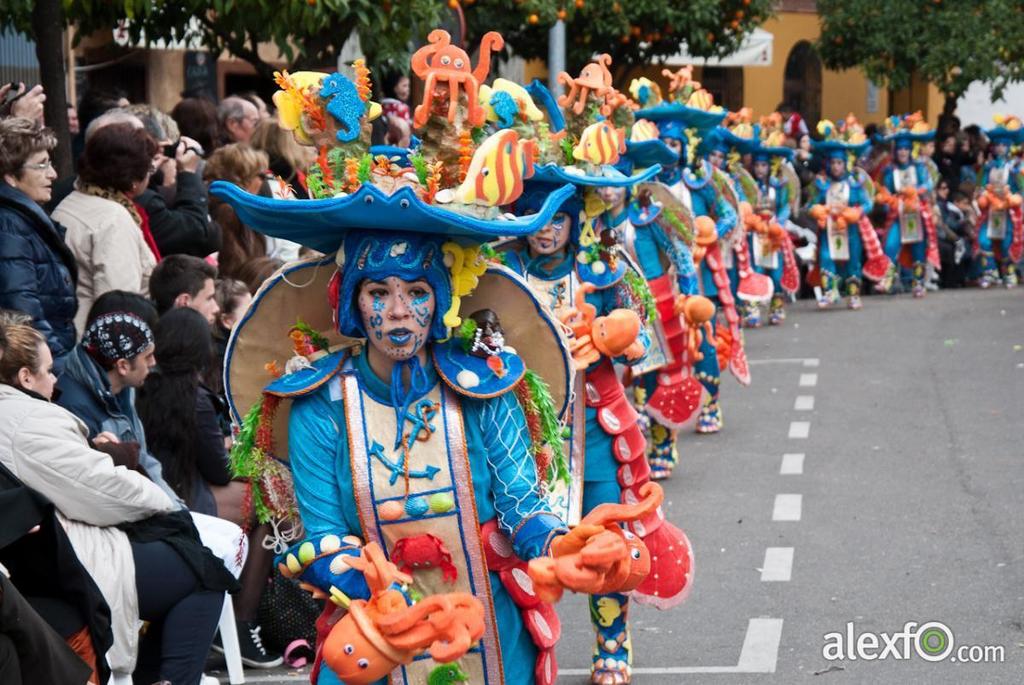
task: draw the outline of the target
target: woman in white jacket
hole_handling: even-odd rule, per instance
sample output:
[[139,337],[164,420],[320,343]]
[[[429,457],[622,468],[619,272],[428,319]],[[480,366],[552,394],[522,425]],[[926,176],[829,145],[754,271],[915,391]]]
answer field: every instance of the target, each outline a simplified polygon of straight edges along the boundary
[[[51,500],[79,558],[92,575],[111,608],[114,645],[106,655],[112,671],[132,674],[139,659],[135,682],[141,684],[158,680],[183,685],[198,684],[223,602],[223,592],[206,590],[195,559],[188,560],[166,541],[138,542],[118,527],[176,511],[177,507],[165,493],[142,474],[115,465],[110,457],[89,447],[85,425],[69,412],[49,401],[55,384],[51,355],[44,338],[28,325],[5,325],[7,347],[0,361],[0,461],[24,483]],[[139,657],[139,631],[143,620],[152,622],[143,649],[143,657]]]

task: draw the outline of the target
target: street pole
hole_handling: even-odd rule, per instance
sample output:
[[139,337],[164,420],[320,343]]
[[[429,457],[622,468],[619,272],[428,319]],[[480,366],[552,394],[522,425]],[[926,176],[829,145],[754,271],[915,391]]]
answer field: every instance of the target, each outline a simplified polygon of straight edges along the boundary
[[549,31],[548,70],[548,88],[556,97],[562,94],[562,89],[558,81],[558,74],[566,70],[565,29],[565,22],[559,19]]

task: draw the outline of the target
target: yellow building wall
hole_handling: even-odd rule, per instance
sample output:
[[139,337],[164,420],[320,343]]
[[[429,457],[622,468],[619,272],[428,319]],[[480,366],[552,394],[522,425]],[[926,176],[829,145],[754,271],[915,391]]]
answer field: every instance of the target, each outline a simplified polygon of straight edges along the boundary
[[[782,100],[786,61],[793,47],[800,41],[814,42],[820,35],[819,21],[816,14],[801,12],[780,12],[761,27],[773,35],[773,47],[772,64],[768,67],[744,67],[744,102],[758,113],[772,112]],[[868,80],[860,70],[835,71],[822,69],[822,117],[834,119],[842,118],[852,111],[862,123],[882,121],[888,111],[888,98],[885,90],[879,90],[876,111],[868,113]]]

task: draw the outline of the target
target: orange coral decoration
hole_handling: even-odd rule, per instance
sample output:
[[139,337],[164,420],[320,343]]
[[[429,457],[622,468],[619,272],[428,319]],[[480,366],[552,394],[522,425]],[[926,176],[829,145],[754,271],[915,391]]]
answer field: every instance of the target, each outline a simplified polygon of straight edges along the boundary
[[327,127],[323,109],[309,89],[299,87],[293,80],[287,71],[274,72],[275,85],[295,97],[301,103],[303,112],[309,119],[313,129],[323,130]]
[[[606,53],[598,56],[595,61],[589,64],[582,69],[578,77],[574,78],[566,72],[561,72],[558,76],[558,82],[570,88],[569,92],[558,97],[557,101],[560,107],[572,107],[574,114],[582,114],[586,105],[588,97],[591,93],[602,98],[612,90],[612,76],[608,68],[611,63],[611,57]],[[611,111],[610,105],[606,102],[599,108],[604,117],[609,115]]]
[[459,171],[458,180],[461,184],[465,179],[467,174],[473,157],[473,144],[471,131],[467,129],[463,129],[460,134],[459,139]]
[[329,187],[333,187],[335,179],[333,170],[328,160],[328,149],[326,145],[320,147],[319,153],[317,159],[317,163],[322,173],[324,182]]
[[353,67],[355,74],[355,86],[360,98],[364,102],[369,101],[372,92],[372,88],[370,78],[370,71],[365,64],[365,60],[360,58],[353,61]]
[[485,34],[481,40],[479,61],[476,68],[472,70],[470,58],[464,50],[451,44],[450,33],[441,29],[436,29],[428,35],[428,44],[415,52],[411,60],[411,68],[418,77],[425,80],[423,102],[416,107],[413,120],[416,127],[420,128],[426,125],[431,109],[437,86],[443,83],[448,85],[449,106],[447,116],[449,122],[455,124],[460,93],[463,89],[466,96],[467,118],[471,126],[482,126],[487,113],[479,103],[478,92],[479,86],[487,76],[490,66],[490,52],[504,48],[504,40],[499,33],[492,31]]
[[348,192],[355,192],[360,187],[361,183],[359,179],[359,159],[352,157],[345,159],[344,172],[344,186]]

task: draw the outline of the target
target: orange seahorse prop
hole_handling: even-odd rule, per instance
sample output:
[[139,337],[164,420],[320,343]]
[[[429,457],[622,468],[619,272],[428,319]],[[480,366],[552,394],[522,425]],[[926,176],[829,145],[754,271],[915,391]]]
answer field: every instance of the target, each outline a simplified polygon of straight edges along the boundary
[[372,541],[363,547],[361,556],[348,558],[347,563],[353,568],[362,572],[371,591],[370,600],[352,600],[345,615],[331,630],[323,646],[323,658],[340,680],[348,685],[366,685],[384,677],[397,666],[410,663],[426,649],[438,663],[452,662],[462,657],[482,636],[485,628],[483,607],[479,599],[468,593],[451,593],[428,596],[410,606],[399,586],[411,582],[411,577],[399,571],[393,563],[389,562],[378,544]]

